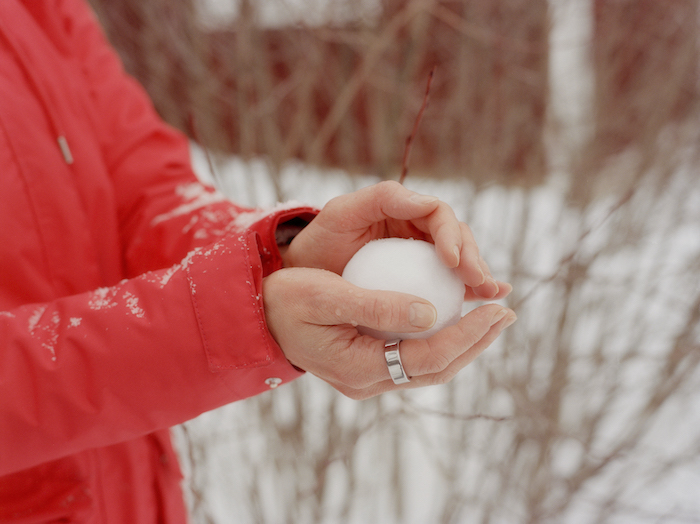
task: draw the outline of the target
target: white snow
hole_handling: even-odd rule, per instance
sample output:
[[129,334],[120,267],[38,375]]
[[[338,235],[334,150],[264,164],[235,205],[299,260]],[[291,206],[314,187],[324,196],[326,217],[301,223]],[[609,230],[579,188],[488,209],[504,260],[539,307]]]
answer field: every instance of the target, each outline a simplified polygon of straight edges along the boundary
[[125,303],[127,308],[131,314],[139,318],[144,318],[146,312],[141,308],[139,306],[139,300],[136,296],[129,292],[125,292],[122,298],[125,299]]
[[38,338],[42,347],[50,352],[52,361],[56,361],[56,355],[55,348],[58,341],[58,329],[60,322],[60,316],[57,311],[53,311],[48,321],[44,321],[44,315],[49,306],[46,305],[39,305],[30,317],[28,323],[28,329],[30,334]]
[[51,359],[55,362],[57,358],[55,349],[59,338],[58,327],[60,323],[60,316],[58,312],[54,311],[51,316],[50,323],[43,326],[44,335],[44,339],[41,345],[51,353]]
[[414,333],[382,332],[362,326],[358,328],[360,332],[383,340],[423,338],[427,338],[443,328],[456,323],[461,316],[464,294],[464,286],[454,271],[446,267],[440,260],[433,245],[419,240],[392,238],[372,241],[360,249],[346,265],[342,276],[351,283],[366,289],[396,291],[417,296],[427,300],[433,304],[437,311],[437,319],[433,327],[425,331]]
[[176,194],[182,198],[184,203],[180,206],[165,213],[158,215],[152,219],[151,224],[153,226],[176,217],[182,216],[214,203],[223,201],[227,199],[221,192],[208,190],[203,184],[197,183],[192,183],[179,186],[176,189]]
[[34,313],[30,316],[29,321],[28,329],[30,333],[33,333],[47,308],[46,304],[45,305],[38,306]]
[[93,291],[87,305],[93,310],[109,309],[117,306],[117,302],[115,300],[117,292],[116,288],[103,287]]

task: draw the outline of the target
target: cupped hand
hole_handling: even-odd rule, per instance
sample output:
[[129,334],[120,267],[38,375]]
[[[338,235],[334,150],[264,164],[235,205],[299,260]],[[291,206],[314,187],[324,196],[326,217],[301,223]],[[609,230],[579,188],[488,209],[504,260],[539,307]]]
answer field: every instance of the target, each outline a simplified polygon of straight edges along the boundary
[[428,329],[435,321],[435,310],[429,302],[415,296],[385,291],[371,291],[356,287],[330,271],[306,268],[287,268],[274,272],[263,280],[264,307],[269,330],[291,363],[325,380],[342,393],[354,399],[365,399],[391,390],[446,383],[490,345],[502,331],[516,319],[514,311],[496,304],[489,304],[474,309],[453,326],[444,329],[427,339],[407,340],[400,342],[400,351],[405,370],[412,380],[408,383],[396,386],[390,378],[384,357],[384,341],[359,334],[355,326],[362,325],[382,331],[414,332]]
[[349,260],[363,245],[372,240],[389,237],[414,238],[434,243],[439,257],[447,267],[454,268],[467,287],[466,299],[475,294],[482,298],[495,299],[506,295],[511,289],[509,284],[497,281],[492,277],[487,264],[480,255],[477,244],[469,227],[457,219],[452,209],[438,198],[419,194],[409,190],[397,182],[387,181],[332,199],[305,229],[297,235],[283,255],[285,266],[319,268],[340,274]]

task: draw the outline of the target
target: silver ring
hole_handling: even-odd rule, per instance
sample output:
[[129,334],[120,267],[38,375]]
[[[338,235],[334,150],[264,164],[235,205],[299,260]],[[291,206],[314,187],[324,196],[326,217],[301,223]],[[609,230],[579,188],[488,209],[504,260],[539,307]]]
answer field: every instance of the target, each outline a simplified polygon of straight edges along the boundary
[[399,346],[400,340],[395,340],[385,342],[385,353],[384,353],[390,376],[395,384],[403,384],[409,382],[410,380],[403,367],[400,356]]

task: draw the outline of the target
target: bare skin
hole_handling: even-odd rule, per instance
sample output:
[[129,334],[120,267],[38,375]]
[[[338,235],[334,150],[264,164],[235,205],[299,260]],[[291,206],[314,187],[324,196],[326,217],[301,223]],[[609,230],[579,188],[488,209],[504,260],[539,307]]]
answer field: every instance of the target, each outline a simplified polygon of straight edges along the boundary
[[356,326],[361,325],[384,331],[414,332],[431,328],[437,315],[429,302],[414,296],[400,293],[365,290],[352,285],[339,276],[345,265],[359,248],[370,240],[389,237],[416,238],[433,242],[443,263],[456,270],[465,285],[465,300],[501,299],[508,295],[512,286],[493,278],[467,225],[459,222],[450,207],[436,199],[412,192],[395,182],[384,182],[332,200],[294,240],[283,254],[285,268],[265,277],[263,284],[265,311],[269,329],[291,363],[323,379],[344,394],[354,399],[365,399],[391,390],[446,383],[487,348],[500,333],[517,319],[513,311],[496,304],[487,304],[473,310],[455,325],[444,329],[427,339],[402,341],[400,346],[403,365],[412,382],[398,386],[391,381],[384,360],[384,342],[358,333]]

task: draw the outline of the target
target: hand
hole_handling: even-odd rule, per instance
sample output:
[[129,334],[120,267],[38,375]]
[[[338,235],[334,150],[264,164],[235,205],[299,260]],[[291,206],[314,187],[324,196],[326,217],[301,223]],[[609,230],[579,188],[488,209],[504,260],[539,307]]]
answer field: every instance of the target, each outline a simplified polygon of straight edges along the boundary
[[392,390],[446,383],[489,346],[502,330],[516,320],[515,312],[496,304],[484,305],[470,312],[455,325],[444,329],[427,339],[401,341],[400,350],[405,370],[412,380],[408,383],[398,386],[391,380],[384,357],[384,342],[358,333],[356,326],[363,325],[382,331],[418,332],[430,328],[435,320],[434,308],[429,302],[414,296],[394,292],[365,290],[355,286],[330,271],[305,268],[288,268],[274,272],[263,280],[264,307],[269,330],[291,363],[325,380],[342,393],[354,399],[364,399]]
[[413,238],[434,242],[439,257],[447,267],[454,268],[468,288],[464,298],[468,299],[474,295],[489,299],[501,298],[511,291],[510,284],[496,281],[491,275],[488,266],[481,256],[471,231],[467,225],[458,221],[452,209],[435,197],[426,196],[411,191],[396,182],[386,181],[331,200],[311,223],[296,236],[283,256],[285,267],[309,267],[325,269],[340,274],[351,257],[370,240],[390,237]]

